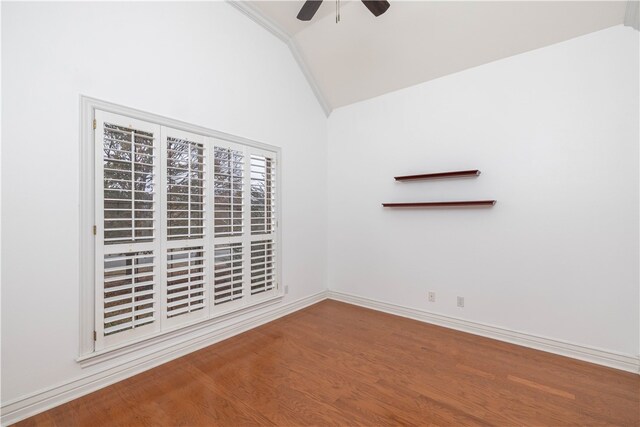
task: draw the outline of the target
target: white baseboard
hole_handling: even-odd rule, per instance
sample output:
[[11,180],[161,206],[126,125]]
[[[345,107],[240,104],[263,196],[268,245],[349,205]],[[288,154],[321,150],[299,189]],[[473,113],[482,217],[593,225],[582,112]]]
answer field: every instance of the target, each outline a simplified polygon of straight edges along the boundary
[[0,423],[4,426],[14,423],[102,388],[197,350],[208,346],[284,316],[326,299],[328,294],[325,290],[321,292],[289,303],[278,305],[228,326],[208,330],[199,335],[178,343],[173,344],[153,354],[147,354],[134,356],[118,366],[94,373],[60,385],[48,388],[2,404],[0,408]]
[[329,291],[328,298],[335,300],[368,308],[408,318],[502,341],[581,360],[638,374],[640,373],[640,357],[617,353],[567,342],[514,331],[494,326],[442,315],[398,305],[379,301],[368,298],[335,291]]

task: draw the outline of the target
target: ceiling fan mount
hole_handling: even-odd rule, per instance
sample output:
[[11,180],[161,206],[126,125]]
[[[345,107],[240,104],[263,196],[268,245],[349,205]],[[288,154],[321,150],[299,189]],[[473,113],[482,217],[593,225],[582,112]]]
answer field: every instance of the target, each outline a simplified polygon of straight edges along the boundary
[[[298,13],[297,18],[302,21],[310,21],[318,10],[323,0],[307,0]],[[362,2],[373,15],[377,17],[386,12],[390,5],[388,1],[384,0],[362,0]]]

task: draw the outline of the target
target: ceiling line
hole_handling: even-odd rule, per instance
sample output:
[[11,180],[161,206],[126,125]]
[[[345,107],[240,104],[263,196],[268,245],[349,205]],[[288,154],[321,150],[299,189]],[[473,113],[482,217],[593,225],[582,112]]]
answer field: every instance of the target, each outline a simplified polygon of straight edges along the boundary
[[635,29],[640,31],[640,2],[636,0],[628,0],[626,8],[625,15],[624,25],[629,26]]
[[303,55],[293,37],[289,36],[280,26],[268,17],[263,14],[256,8],[247,2],[240,0],[226,0],[227,3],[234,7],[255,22],[273,34],[287,45],[322,109],[328,118],[332,110],[307,64]]

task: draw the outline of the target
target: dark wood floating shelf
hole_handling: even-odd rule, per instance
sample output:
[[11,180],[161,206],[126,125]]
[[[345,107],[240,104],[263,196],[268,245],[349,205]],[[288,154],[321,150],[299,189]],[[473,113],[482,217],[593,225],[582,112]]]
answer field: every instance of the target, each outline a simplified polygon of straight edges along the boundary
[[420,180],[433,179],[453,177],[467,177],[478,176],[481,172],[478,170],[466,170],[464,171],[459,171],[445,172],[415,175],[399,176],[394,177],[396,181],[407,181]]
[[382,206],[385,207],[454,207],[477,206],[492,206],[496,204],[496,200],[481,200],[479,201],[458,201],[436,202],[421,202],[399,203],[383,203]]

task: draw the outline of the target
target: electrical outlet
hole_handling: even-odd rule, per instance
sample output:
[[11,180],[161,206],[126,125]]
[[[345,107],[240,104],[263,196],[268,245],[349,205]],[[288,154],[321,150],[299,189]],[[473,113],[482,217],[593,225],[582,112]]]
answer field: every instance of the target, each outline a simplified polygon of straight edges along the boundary
[[287,294],[289,293],[289,289],[288,285],[285,285],[284,289],[284,293]]
[[428,292],[428,301],[431,302],[436,302],[436,296],[435,292]]
[[457,296],[457,306],[461,308],[464,308],[464,297]]

